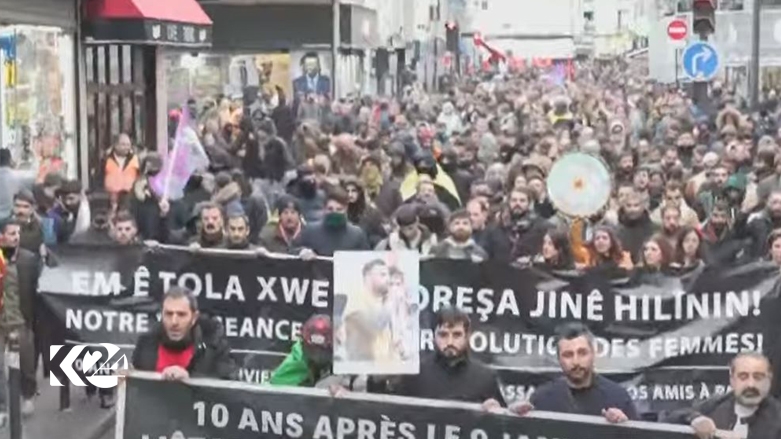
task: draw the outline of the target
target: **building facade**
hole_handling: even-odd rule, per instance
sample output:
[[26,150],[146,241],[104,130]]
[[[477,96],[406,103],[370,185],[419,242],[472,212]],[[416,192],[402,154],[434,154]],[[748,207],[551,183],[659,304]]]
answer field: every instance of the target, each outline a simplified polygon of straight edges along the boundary
[[17,168],[35,170],[40,182],[48,172],[59,172],[70,177],[78,177],[80,166],[78,151],[79,131],[77,88],[77,56],[79,37],[79,4],[77,0],[0,0],[0,63],[2,70],[0,81],[0,147],[10,149]]

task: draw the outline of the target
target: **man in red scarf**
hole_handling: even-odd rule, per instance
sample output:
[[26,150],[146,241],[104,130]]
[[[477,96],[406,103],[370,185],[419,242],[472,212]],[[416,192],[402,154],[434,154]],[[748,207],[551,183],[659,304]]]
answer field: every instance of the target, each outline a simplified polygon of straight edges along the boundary
[[161,322],[139,338],[133,354],[132,362],[134,369],[161,373],[164,379],[173,380],[182,380],[191,377],[204,377],[231,380],[237,379],[238,371],[236,364],[230,355],[230,349],[221,324],[213,319],[200,316],[196,297],[188,290],[181,287],[171,287],[165,295],[163,301]]

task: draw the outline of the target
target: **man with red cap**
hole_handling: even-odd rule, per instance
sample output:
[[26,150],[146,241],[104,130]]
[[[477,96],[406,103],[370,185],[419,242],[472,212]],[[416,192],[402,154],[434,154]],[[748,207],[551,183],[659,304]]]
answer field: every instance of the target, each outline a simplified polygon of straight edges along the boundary
[[319,387],[318,383],[332,375],[332,361],[333,331],[330,316],[317,314],[309,318],[302,327],[301,338],[294,344],[292,349],[283,362],[273,372],[269,384],[282,386]]

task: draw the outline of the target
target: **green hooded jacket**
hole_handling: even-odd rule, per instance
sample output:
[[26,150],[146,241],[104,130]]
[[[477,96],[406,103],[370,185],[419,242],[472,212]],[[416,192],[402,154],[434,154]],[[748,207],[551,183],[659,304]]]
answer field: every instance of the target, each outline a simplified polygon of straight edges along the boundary
[[299,340],[293,346],[290,352],[285,359],[272,373],[269,383],[273,386],[286,386],[309,387],[314,387],[322,374],[314,371],[310,368],[308,360],[303,350],[302,342]]

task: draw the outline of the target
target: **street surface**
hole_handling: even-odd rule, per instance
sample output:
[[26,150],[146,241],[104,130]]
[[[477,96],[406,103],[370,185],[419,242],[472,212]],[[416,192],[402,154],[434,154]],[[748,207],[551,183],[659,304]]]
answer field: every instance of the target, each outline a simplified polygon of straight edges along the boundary
[[[51,387],[48,380],[39,375],[38,381],[40,394],[36,400],[36,410],[34,415],[23,422],[23,439],[108,439],[113,437],[113,421],[109,431],[99,436],[94,435],[99,432],[101,425],[105,426],[113,415],[113,410],[105,410],[100,408],[97,396],[88,401],[84,390],[79,388],[71,388],[71,410],[63,412],[59,410],[59,388]],[[0,431],[0,439],[10,439],[10,432],[7,426]]]

